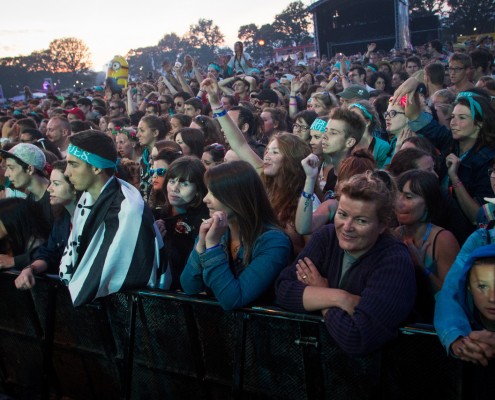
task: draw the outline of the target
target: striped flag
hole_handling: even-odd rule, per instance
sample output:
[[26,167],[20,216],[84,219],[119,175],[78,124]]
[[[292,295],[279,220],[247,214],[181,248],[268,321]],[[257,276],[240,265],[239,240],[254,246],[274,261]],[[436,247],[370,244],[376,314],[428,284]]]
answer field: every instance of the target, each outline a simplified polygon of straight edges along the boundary
[[159,249],[163,244],[159,233],[155,226],[151,211],[145,204],[138,190],[126,182],[112,177],[96,201],[86,191],[81,197],[76,208],[69,240],[60,264],[60,278],[68,287],[75,307],[89,303],[97,298],[121,291],[155,285],[157,268],[159,263]]

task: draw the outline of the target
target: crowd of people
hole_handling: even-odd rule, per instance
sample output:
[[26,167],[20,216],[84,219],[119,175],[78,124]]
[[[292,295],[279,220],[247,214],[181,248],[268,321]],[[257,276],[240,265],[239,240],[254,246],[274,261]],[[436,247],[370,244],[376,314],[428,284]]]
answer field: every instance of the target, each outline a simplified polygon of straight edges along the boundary
[[0,202],[0,229],[3,247],[0,268],[20,271],[15,283],[20,290],[34,287],[36,274],[55,273],[68,285],[75,307],[124,289],[148,287],[214,296],[226,311],[255,304],[274,304],[295,312],[320,312],[333,340],[348,354],[366,354],[379,349],[397,335],[399,326],[411,322],[433,323],[449,355],[486,367],[495,357],[495,157],[495,110],[494,47],[489,38],[476,46],[449,48],[436,40],[413,50],[384,52],[371,42],[363,54],[306,60],[302,52],[297,58],[257,65],[238,41],[231,59],[202,66],[187,54],[182,65],[165,61],[156,79],[130,80],[127,88],[109,84],[64,98],[54,95],[4,107],[0,121],[2,132],[2,198]]

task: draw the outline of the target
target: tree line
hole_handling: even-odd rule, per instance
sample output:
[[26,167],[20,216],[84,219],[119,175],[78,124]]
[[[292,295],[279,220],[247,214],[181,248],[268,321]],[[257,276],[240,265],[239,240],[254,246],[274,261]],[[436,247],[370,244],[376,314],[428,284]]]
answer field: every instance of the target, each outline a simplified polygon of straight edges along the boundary
[[[232,50],[227,47],[222,47],[225,42],[225,36],[213,20],[200,18],[197,23],[190,25],[189,29],[182,37],[174,33],[166,33],[156,45],[129,50],[126,55],[131,73],[144,75],[148,72],[159,69],[163,60],[173,61],[188,53],[203,64],[212,61],[217,61],[222,54],[231,54]],[[12,91],[29,80],[27,75],[34,72],[51,73],[56,79],[58,74],[83,74],[81,81],[94,79],[95,74],[91,73],[91,54],[86,44],[79,38],[67,37],[53,40],[47,49],[33,52],[26,56],[0,58],[0,82],[4,85],[5,96],[13,96]],[[244,42],[245,50],[251,54],[255,60],[268,59],[272,56],[273,49],[288,46],[305,44],[313,42],[312,31],[312,18],[308,8],[300,1],[293,1],[282,12],[276,15],[272,23],[259,26],[253,23],[238,27],[238,38]],[[478,32],[490,32],[494,30],[495,22],[495,0],[490,0],[409,0],[411,16],[437,15],[441,17],[442,26],[454,34],[472,34]],[[16,81],[5,81],[14,77]]]

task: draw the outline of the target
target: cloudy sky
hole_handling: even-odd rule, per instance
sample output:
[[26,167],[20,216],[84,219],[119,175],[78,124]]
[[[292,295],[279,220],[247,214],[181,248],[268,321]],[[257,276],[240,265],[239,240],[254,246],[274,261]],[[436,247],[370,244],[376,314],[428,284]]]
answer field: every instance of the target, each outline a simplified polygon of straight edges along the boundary
[[[70,3],[57,0],[47,0],[37,1],[31,0],[25,3],[8,2],[2,5],[3,15],[0,31],[0,57],[27,55],[33,51],[47,49],[53,39],[65,37],[76,37],[82,39],[91,50],[94,70],[103,70],[106,63],[116,54],[125,55],[129,49],[156,45],[164,34],[174,32],[181,36],[201,18],[212,19],[225,36],[225,45],[232,47],[237,38],[238,27],[251,23],[259,25],[273,22],[274,16],[284,10],[292,1],[286,0],[252,0],[248,2],[238,2],[223,0],[208,1],[200,0],[173,1],[167,0],[151,0],[130,2],[122,1],[89,0]],[[312,0],[303,0],[304,4],[309,5]]]

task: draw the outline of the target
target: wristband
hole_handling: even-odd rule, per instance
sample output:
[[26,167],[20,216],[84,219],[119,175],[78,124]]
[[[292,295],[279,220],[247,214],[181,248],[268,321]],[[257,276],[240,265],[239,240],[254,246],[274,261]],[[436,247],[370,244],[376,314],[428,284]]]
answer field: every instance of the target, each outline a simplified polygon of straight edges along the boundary
[[224,109],[221,110],[223,111],[217,112],[219,113],[215,112],[214,111],[213,118],[215,118],[222,117],[226,115],[227,113],[228,112]]
[[146,103],[150,102],[149,101],[149,99],[147,98],[145,98],[142,100]]
[[215,107],[212,106],[212,109],[213,111],[218,110],[222,110],[224,108],[223,104],[221,104]]
[[426,277],[427,277],[431,275],[432,273],[432,271],[430,269],[426,268],[425,267],[424,274]]
[[292,98],[296,99],[298,97],[294,95],[293,97],[291,94],[290,98]]
[[218,247],[220,247],[220,244],[218,244],[209,248],[205,249],[205,253],[217,248]]
[[458,181],[457,182],[452,184],[452,188],[455,189],[459,187],[463,186],[462,180],[461,182],[460,180]]
[[305,198],[310,199],[312,200],[313,198],[313,194],[305,192],[306,191],[302,191],[301,196]]

